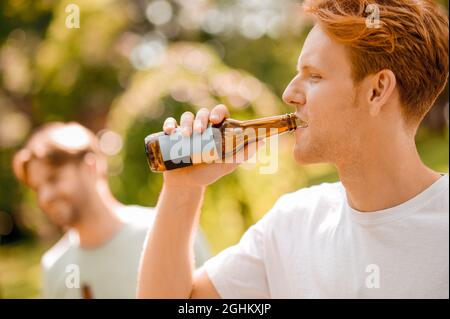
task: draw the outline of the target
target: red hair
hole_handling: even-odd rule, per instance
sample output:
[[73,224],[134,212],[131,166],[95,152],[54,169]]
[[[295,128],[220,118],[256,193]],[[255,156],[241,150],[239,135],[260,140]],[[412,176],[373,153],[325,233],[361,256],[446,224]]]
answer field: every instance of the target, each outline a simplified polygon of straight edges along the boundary
[[[325,0],[321,1],[305,1],[304,10],[313,16],[318,24],[336,41],[345,45],[349,53],[354,81],[358,83],[366,76],[388,68],[395,74],[402,105],[402,111],[408,124],[418,124],[430,109],[438,96],[444,88],[448,77],[449,24],[447,14],[434,2],[430,0]],[[369,5],[377,10],[379,14],[379,25],[367,23],[371,13],[366,11]]]

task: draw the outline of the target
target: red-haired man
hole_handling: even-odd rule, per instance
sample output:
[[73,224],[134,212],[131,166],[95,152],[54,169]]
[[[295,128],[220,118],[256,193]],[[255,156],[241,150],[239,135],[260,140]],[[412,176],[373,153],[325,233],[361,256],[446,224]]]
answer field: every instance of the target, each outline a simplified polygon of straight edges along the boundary
[[[315,186],[282,196],[266,215],[246,232],[239,243],[209,260],[201,269],[194,273],[187,243],[196,225],[205,187],[235,169],[238,164],[216,164],[195,166],[166,172],[154,228],[148,239],[140,272],[139,297],[306,298],[449,298],[449,175],[437,173],[423,164],[418,154],[414,139],[418,126],[444,87],[448,77],[448,18],[432,0],[326,0],[306,2],[305,9],[315,18],[315,25],[307,37],[298,60],[297,73],[286,89],[283,98],[309,126],[305,129],[297,129],[294,157],[301,164],[324,162],[335,164],[341,182]],[[219,123],[230,114],[222,104],[211,111],[202,108],[196,115],[184,113],[179,124],[187,134],[204,130],[208,122]],[[163,127],[169,134],[178,125],[173,118],[168,118]],[[169,255],[166,251],[168,238],[180,243]],[[175,222],[184,223],[185,227],[175,226]],[[183,207],[174,214],[173,207]],[[180,266],[167,268],[169,264]]]

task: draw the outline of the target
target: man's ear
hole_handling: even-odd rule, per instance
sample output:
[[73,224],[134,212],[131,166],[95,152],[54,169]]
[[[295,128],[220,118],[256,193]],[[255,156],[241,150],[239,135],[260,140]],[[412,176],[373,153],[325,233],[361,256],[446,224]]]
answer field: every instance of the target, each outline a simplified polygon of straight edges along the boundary
[[369,107],[369,111],[371,116],[377,116],[381,111],[384,105],[392,98],[396,85],[396,79],[395,75],[390,69],[384,69],[371,76],[368,88],[367,96],[367,100]]
[[90,152],[86,154],[85,153],[83,160],[84,164],[88,167],[89,173],[93,174],[94,177],[97,173],[97,160],[96,155]]
[[27,183],[26,178],[26,174],[25,167],[27,163],[29,163],[30,160],[32,156],[31,152],[27,149],[22,149],[16,153],[13,158],[12,165],[13,171],[16,177],[22,182]]
[[101,176],[106,175],[107,170],[107,166],[106,159],[95,154],[91,152],[88,152],[84,157],[84,161],[87,166],[88,166],[90,173],[94,176]]

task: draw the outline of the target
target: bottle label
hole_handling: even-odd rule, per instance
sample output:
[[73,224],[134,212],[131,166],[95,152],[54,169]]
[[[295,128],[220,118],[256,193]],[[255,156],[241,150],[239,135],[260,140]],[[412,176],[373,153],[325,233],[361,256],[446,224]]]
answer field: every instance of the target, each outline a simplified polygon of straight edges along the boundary
[[210,126],[201,134],[195,132],[189,137],[183,136],[180,130],[178,129],[170,135],[163,135],[158,138],[162,157],[167,169],[170,169],[188,166],[199,163],[210,163],[220,158],[221,152],[221,138],[220,129]]

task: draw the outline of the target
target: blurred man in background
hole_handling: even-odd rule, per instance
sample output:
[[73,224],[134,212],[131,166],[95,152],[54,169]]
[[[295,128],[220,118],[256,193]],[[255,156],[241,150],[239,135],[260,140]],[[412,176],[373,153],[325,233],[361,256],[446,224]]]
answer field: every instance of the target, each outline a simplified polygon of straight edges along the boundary
[[[136,206],[126,206],[117,201],[112,195],[107,182],[107,160],[100,151],[97,137],[90,131],[78,123],[49,123],[38,129],[31,137],[25,146],[14,157],[13,166],[16,176],[36,192],[39,205],[53,223],[67,231],[57,244],[44,254],[41,262],[43,273],[43,297],[50,298],[134,298],[136,293],[137,273],[140,256],[147,229],[152,224],[154,213],[153,209]],[[195,251],[198,264],[202,264],[209,256],[207,244],[199,232],[196,238]]]

